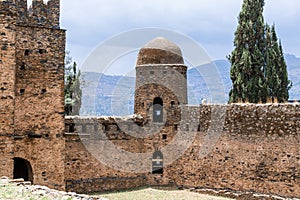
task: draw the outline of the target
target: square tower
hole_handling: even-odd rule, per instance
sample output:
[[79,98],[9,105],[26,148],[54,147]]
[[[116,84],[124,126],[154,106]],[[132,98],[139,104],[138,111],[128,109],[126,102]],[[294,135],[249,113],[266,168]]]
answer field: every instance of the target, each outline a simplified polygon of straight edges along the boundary
[[7,0],[0,2],[1,11],[0,32],[1,43],[0,64],[0,114],[1,121],[0,134],[0,176],[7,176],[13,178],[23,178],[37,184],[45,185],[57,189],[64,189],[64,159],[63,152],[65,143],[63,138],[64,128],[64,69],[65,47],[65,30],[59,29],[59,10],[60,4],[59,0],[49,0],[47,4],[40,0],[33,0],[32,5],[28,10],[26,0]]

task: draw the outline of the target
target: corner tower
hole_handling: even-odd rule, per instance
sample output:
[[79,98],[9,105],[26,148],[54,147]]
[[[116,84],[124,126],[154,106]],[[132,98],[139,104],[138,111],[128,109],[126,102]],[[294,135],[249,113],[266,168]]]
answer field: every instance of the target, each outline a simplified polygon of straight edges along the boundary
[[160,123],[165,122],[169,124],[176,123],[180,120],[180,112],[179,105],[187,104],[187,66],[185,66],[181,50],[177,45],[165,38],[158,37],[146,44],[139,52],[136,65],[136,82],[135,99],[134,110],[135,114],[139,114],[146,118],[148,118],[153,122],[158,122]]
[[59,0],[49,0],[47,4],[40,0],[32,0],[33,6],[28,10],[26,0],[2,0],[0,3],[0,44],[0,154],[0,176],[7,176],[11,178],[22,178],[31,181],[35,184],[45,185],[52,188],[61,189],[65,189],[64,174],[64,96],[63,92],[64,86],[65,30],[60,29],[59,24]]

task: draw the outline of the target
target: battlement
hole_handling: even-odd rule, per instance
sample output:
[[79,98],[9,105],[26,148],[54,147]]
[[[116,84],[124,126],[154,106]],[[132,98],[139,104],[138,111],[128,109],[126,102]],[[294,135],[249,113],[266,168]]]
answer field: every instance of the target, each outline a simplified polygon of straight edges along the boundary
[[39,26],[49,28],[59,28],[60,6],[60,0],[50,0],[46,3],[42,0],[33,0],[31,5],[28,9],[27,0],[0,0],[0,5],[1,11],[0,11],[2,15],[10,16],[14,16],[15,22],[16,24],[24,26]]

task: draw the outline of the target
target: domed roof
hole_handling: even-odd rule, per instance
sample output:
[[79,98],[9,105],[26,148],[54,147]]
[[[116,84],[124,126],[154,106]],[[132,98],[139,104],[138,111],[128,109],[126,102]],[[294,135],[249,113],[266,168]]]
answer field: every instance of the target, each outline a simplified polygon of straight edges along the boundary
[[165,38],[161,37],[157,37],[146,44],[140,51],[138,56],[137,65],[158,64],[184,64],[181,49],[174,43]]

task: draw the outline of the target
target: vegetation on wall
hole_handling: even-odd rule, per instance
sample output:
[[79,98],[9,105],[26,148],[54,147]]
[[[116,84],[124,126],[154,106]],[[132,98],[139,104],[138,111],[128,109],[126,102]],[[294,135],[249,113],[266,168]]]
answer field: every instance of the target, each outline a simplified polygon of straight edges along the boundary
[[82,91],[81,86],[81,73],[79,69],[77,69],[77,65],[76,62],[73,62],[69,52],[66,52],[65,67],[65,85],[64,89],[65,99],[65,114],[68,115],[79,115],[79,113],[81,106]]
[[229,57],[231,65],[230,75],[233,85],[229,95],[229,102],[232,103],[240,102],[247,103],[285,102],[289,99],[289,94],[288,92],[291,87],[291,82],[288,80],[287,67],[283,54],[282,46],[277,37],[274,24],[271,28],[267,23],[265,26],[263,15],[264,0],[244,0],[242,9],[239,15],[239,24],[235,33],[234,44],[235,48]]

